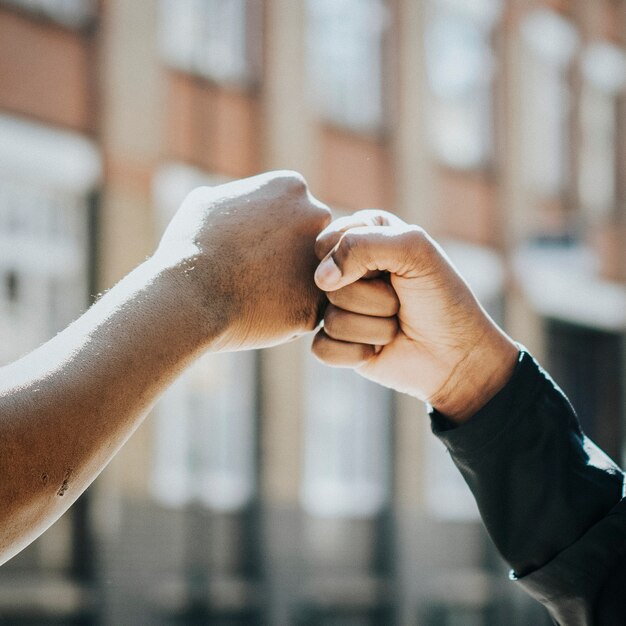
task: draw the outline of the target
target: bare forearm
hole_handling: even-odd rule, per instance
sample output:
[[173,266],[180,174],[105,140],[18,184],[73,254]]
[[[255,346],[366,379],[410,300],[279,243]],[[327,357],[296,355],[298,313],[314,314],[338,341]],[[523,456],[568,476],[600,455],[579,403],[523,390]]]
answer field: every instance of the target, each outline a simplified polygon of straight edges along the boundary
[[0,551],[0,563],[9,558],[54,522],[88,486],[139,424],[162,390],[210,340],[212,334],[219,334],[217,313],[211,321],[204,310],[193,306],[194,279],[183,264],[165,267],[152,258],[139,267],[111,290],[84,315],[52,340],[21,360],[0,370]]
[[20,361],[0,371],[0,563],[11,557],[54,522],[92,481],[139,424],[160,393],[196,355],[205,350],[226,351],[272,346],[314,329],[324,297],[311,280],[315,266],[314,239],[330,218],[330,210],[313,198],[301,176],[292,172],[273,172],[212,188],[198,188],[189,194],[164,233],[156,253],[97,302],[86,314],[48,343]]

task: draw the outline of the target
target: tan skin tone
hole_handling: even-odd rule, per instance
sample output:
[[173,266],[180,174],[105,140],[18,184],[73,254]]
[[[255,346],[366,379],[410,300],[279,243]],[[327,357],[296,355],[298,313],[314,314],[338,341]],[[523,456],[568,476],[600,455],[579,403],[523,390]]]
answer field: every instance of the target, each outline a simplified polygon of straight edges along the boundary
[[314,251],[315,236],[330,222],[330,211],[310,195],[300,175],[280,171],[213,188],[200,188],[189,195],[167,230],[155,254],[104,295],[88,312],[50,341],[16,363],[0,369],[0,564],[18,552],[60,517],[96,477],[141,422],[160,394],[194,358],[205,350],[224,351],[255,348],[277,344],[316,328],[324,299],[312,280],[317,262]]
[[316,284],[325,291],[330,302],[324,317],[324,326],[315,337],[312,348],[318,358],[329,365],[353,368],[366,378],[428,402],[456,423],[463,423],[501,389],[512,373],[518,356],[518,348],[488,316],[438,245],[419,227],[408,225],[394,215],[381,211],[362,211],[332,223],[318,237],[315,250],[322,261],[315,274]]
[[463,422],[507,381],[518,353],[514,343],[490,320],[439,248],[424,232],[385,212],[361,212],[330,224],[330,211],[310,195],[300,175],[278,171],[190,194],[170,224],[155,254],[116,285],[72,325],[26,357],[0,370],[0,561],[8,560],[59,518],[103,469],[144,418],[163,390],[202,352],[242,350],[278,344],[315,329],[327,301],[319,287],[329,293],[323,327],[312,344],[315,354],[327,364],[351,367],[368,378],[428,401],[457,422]]

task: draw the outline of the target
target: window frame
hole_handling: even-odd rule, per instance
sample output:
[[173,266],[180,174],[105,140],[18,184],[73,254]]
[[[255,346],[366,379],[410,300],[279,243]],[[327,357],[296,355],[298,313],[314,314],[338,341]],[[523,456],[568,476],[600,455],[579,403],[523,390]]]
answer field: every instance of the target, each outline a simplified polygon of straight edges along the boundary
[[[158,50],[161,61],[167,68],[203,79],[213,84],[245,91],[252,90],[258,87],[262,76],[263,52],[263,5],[261,0],[159,0],[158,25]],[[192,50],[187,52],[188,58],[177,58],[181,36],[169,31],[165,17],[169,11],[180,12],[180,1],[187,2],[192,13],[199,10],[206,15],[208,8],[201,9],[202,3],[208,1],[228,1],[241,3],[240,9],[244,12],[243,37],[243,50],[240,55],[240,60],[244,66],[242,70],[230,76],[219,76],[215,71],[199,66],[197,57],[201,54],[197,40]],[[179,40],[175,45],[168,42],[168,37]],[[196,14],[194,24],[200,22],[202,17]],[[190,37],[184,37],[186,42]]]
[[[321,123],[361,135],[376,137],[384,137],[391,123],[391,112],[390,91],[391,85],[390,72],[387,71],[389,62],[390,35],[394,27],[394,17],[390,0],[367,0],[380,6],[381,18],[380,31],[376,47],[378,83],[375,96],[377,112],[371,119],[364,121],[354,121],[350,116],[364,99],[363,93],[348,109],[340,110],[341,104],[336,104],[328,108],[331,97],[327,95],[334,90],[332,83],[328,83],[325,88],[321,89],[318,80],[323,85],[328,72],[326,68],[330,63],[326,64],[316,59],[319,52],[317,31],[321,21],[319,0],[306,0],[305,14],[306,24],[305,45],[306,67],[310,106],[313,114]],[[370,48],[371,41],[361,44],[361,50]],[[345,85],[343,95],[352,91]],[[332,0],[327,0],[329,7],[334,6]],[[358,66],[367,66],[367,63],[362,63]],[[314,11],[318,12],[317,18]]]
[[[583,50],[581,56],[581,85],[579,113],[578,119],[580,142],[580,154],[577,165],[576,177],[578,202],[582,213],[592,219],[610,219],[619,217],[621,193],[620,142],[620,100],[624,99],[626,83],[626,54],[620,46],[605,40],[597,40],[587,45]],[[604,198],[598,196],[592,197],[598,189],[606,189],[606,194]],[[605,114],[604,121],[597,114],[598,108]],[[604,159],[605,163],[598,163],[598,159]],[[603,176],[606,177],[603,183],[599,183]]]
[[[7,296],[7,275],[12,273],[15,290],[25,295],[49,292],[50,286],[81,280],[82,294],[73,299],[55,293],[43,308],[20,304],[18,296],[2,304],[2,312],[26,327],[37,320],[42,312],[46,311],[46,321],[30,340],[20,345],[21,333],[14,333],[16,341],[13,353],[7,353],[5,359],[12,360],[36,347],[62,329],[90,304],[89,297],[93,287],[93,252],[89,249],[94,240],[94,198],[101,180],[102,164],[99,150],[91,140],[75,133],[4,115],[0,116],[0,133],[4,140],[0,145],[0,172],[7,180],[0,193],[0,199],[13,191],[19,199],[12,202],[10,210],[0,217],[1,259],[4,265],[2,286]],[[36,206],[42,208],[29,225],[27,206]],[[43,266],[35,260],[45,253],[49,261]],[[53,319],[48,314],[56,302],[58,315]],[[30,277],[24,284],[19,277],[20,270]],[[1,230],[2,221],[6,230]]]
[[[95,292],[96,251],[95,246],[99,195],[102,178],[102,155],[93,141],[77,133],[0,114],[0,176],[8,181],[18,193],[20,188],[26,191],[38,216],[29,223],[23,210],[17,220],[15,206],[26,207],[24,203],[12,203],[14,226],[8,227],[6,212],[0,209],[0,275],[3,279],[9,266],[16,272],[21,268],[27,277],[38,276],[40,284],[25,284],[22,288],[49,290],[51,281],[45,282],[46,276],[57,285],[77,281],[75,298],[68,297],[67,290],[54,295],[62,305],[59,317],[50,318],[48,306],[17,308],[8,315],[21,323],[40,320],[42,325],[33,338],[1,356],[3,364],[35,348],[73,321],[90,304]],[[63,582],[80,595],[86,592],[79,584],[93,580],[92,530],[90,526],[90,496],[85,493],[68,514],[8,565],[7,575],[25,563],[44,570],[43,579],[58,572],[70,579]],[[7,184],[0,186],[0,205],[8,189]],[[39,198],[48,197],[47,212],[40,211],[47,204],[32,193],[38,191]],[[0,300],[0,318],[6,310]],[[32,254],[26,253],[23,243],[32,249]],[[13,334],[20,340],[20,333],[13,328]],[[28,238],[28,226],[35,237]],[[46,254],[46,263],[39,262]],[[49,239],[47,251],[44,239]],[[52,272],[56,260],[59,266]],[[11,241],[17,234],[21,239]],[[2,320],[0,331],[6,325]]]
[[[548,8],[540,8],[527,12],[520,25],[521,55],[521,77],[522,115],[520,122],[522,130],[522,181],[525,188],[537,202],[564,201],[568,199],[576,183],[576,169],[571,157],[573,152],[575,110],[576,102],[571,77],[576,55],[580,44],[580,36],[575,24],[564,16]],[[537,112],[537,102],[545,102],[545,87],[535,89],[543,95],[532,100],[532,87],[533,73],[535,80],[539,75],[544,81],[548,76],[552,80],[553,94],[559,101],[548,111]],[[558,146],[554,143],[554,154],[550,155],[554,162],[547,164],[546,138],[551,134],[560,133],[560,138],[555,135]],[[536,32],[540,28],[552,32],[550,37],[537,37]],[[557,124],[551,123],[550,113],[560,116]],[[537,121],[543,125],[542,130],[533,132]],[[558,38],[562,39],[558,46],[548,43]],[[543,140],[537,142],[539,135]]]
[[[61,27],[79,31],[88,29],[93,26],[97,19],[100,6],[100,0],[71,0],[75,3],[84,3],[85,9],[72,16],[56,5],[67,4],[67,0],[0,0],[0,8],[5,7],[25,14],[32,18],[45,20]],[[57,3],[51,5],[51,1]]]
[[[436,162],[446,168],[461,172],[478,172],[492,169],[497,159],[497,92],[498,70],[496,63],[496,41],[506,4],[501,0],[491,0],[491,6],[480,15],[473,9],[466,7],[466,2],[451,0],[429,0],[426,11],[424,44],[425,48],[426,80],[428,87],[427,116],[429,120],[429,138],[430,150]],[[441,60],[441,55],[434,52],[435,42],[440,39],[443,27],[460,29],[461,25],[465,26],[469,42],[474,41],[476,63],[482,55],[483,71],[475,74],[474,82],[468,82],[471,76],[466,76],[464,89],[457,76],[456,90],[453,82],[446,87],[436,85],[435,79],[437,74],[433,64]],[[454,155],[449,146],[458,146],[458,138],[445,142],[445,138],[441,133],[447,132],[455,118],[460,129],[464,126],[466,138],[474,137],[474,155],[470,149],[465,156]],[[464,115],[466,124],[458,123]],[[458,36],[447,41],[459,41]]]

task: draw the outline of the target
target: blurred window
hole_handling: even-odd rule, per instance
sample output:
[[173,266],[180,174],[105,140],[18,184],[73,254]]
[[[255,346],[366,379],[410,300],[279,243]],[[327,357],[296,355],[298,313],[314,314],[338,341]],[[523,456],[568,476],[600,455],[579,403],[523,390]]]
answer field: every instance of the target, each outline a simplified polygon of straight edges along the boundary
[[389,12],[384,0],[307,0],[307,49],[310,91],[313,104],[318,115],[325,121],[360,132],[378,132],[384,124],[384,37],[390,21]]
[[300,495],[303,508],[310,514],[324,517],[367,518],[377,515],[389,501],[391,473],[391,395],[390,391],[363,378],[352,371],[327,367],[308,356],[306,366],[306,397],[304,469]]
[[253,351],[222,354],[207,354],[194,363],[166,392],[158,404],[154,455],[153,494],[158,501],[167,506],[182,506],[196,501],[211,510],[229,512],[240,510],[247,506],[255,493],[255,407],[256,369]]
[[[0,366],[17,359],[51,338],[77,317],[89,305],[90,273],[93,259],[89,249],[92,212],[101,173],[101,160],[96,145],[79,135],[0,114],[0,280]],[[89,495],[85,494],[52,528],[3,567],[2,588],[2,611],[7,621],[11,621],[11,607],[20,606],[20,612],[32,611],[36,604],[41,619],[45,621],[41,594],[47,590],[64,597],[60,615],[68,621],[88,604],[82,585],[76,585],[78,576],[82,582],[89,579],[89,562],[81,558],[89,549],[86,509]],[[13,595],[22,599],[16,606]]]
[[430,0],[425,39],[427,76],[432,96],[430,111],[430,141],[435,154],[441,162],[453,168],[469,169],[487,166],[493,156],[493,82],[495,71],[495,63],[492,45],[492,37],[502,9],[502,0]]
[[89,202],[100,175],[100,160],[96,149],[89,141],[77,135],[25,122],[4,116],[0,116],[0,204],[0,362],[11,361],[38,346],[72,321],[88,305],[89,231]]
[[575,408],[584,432],[612,458],[618,461],[623,460],[624,409],[623,398],[623,372],[622,326],[615,332],[561,320],[546,318],[546,359],[551,375],[556,379]]
[[571,139],[570,132],[571,93],[568,78],[572,60],[578,48],[579,38],[576,30],[570,22],[556,13],[546,9],[537,9],[529,14],[521,24],[522,55],[521,78],[522,83],[520,108],[522,125],[521,132],[523,151],[523,172],[525,183],[530,190],[545,198],[558,198],[569,186],[571,177],[570,166]]
[[221,83],[231,83],[239,85],[249,84],[257,78],[260,55],[261,7],[259,0],[160,0],[159,38],[161,54],[166,63],[176,69],[196,74]]
[[617,175],[618,97],[623,93],[626,82],[626,55],[620,48],[607,42],[597,42],[588,46],[584,51],[582,57],[582,82],[580,110],[581,144],[578,181],[581,206],[590,216],[607,217],[616,209],[617,197],[616,181]]
[[[219,354],[206,354],[197,361],[166,391],[156,408],[154,460],[152,479],[152,491],[156,499],[164,505],[177,507],[197,502],[211,510],[229,512],[240,510],[248,505],[255,494],[256,478],[256,392],[257,378],[256,353],[249,351]],[[158,172],[155,181],[155,198],[160,225],[164,228],[188,192],[196,186],[224,183],[188,166],[172,164]]]
[[86,25],[95,17],[97,9],[97,4],[96,0],[0,0],[0,4],[11,5],[27,10],[35,14],[47,17],[65,26],[76,28]]

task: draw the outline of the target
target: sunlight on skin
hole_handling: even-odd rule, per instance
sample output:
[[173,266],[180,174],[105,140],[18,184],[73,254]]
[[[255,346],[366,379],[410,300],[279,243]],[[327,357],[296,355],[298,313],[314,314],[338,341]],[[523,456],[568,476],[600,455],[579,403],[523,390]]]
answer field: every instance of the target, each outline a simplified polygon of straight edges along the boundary
[[[164,389],[204,350],[250,349],[279,343],[315,328],[324,297],[313,281],[315,236],[330,222],[329,210],[313,201],[301,176],[287,172],[276,172],[214,188],[200,188],[189,195],[166,231],[154,256],[147,260],[106,293],[85,314],[39,349],[0,370],[0,553],[0,563],[6,561],[48,528],[83,492],[135,430]],[[267,289],[267,276],[272,276],[272,289]]]
[[[330,309],[331,318],[325,317],[324,327],[316,336],[312,351],[326,364],[352,367],[366,378],[430,403],[454,421],[463,422],[488,401],[504,384],[513,370],[519,350],[513,341],[502,332],[486,313],[440,247],[419,227],[406,224],[394,215],[381,211],[367,210],[334,222],[317,237],[316,252],[321,261],[314,276],[318,286],[328,292],[329,299],[351,285],[360,283],[367,290],[369,277],[385,272],[395,294],[371,291],[370,303],[387,297],[390,307],[395,306],[394,297],[399,301],[397,333],[390,335],[379,315],[363,308],[363,298],[356,302],[347,297],[342,298],[342,309]],[[355,324],[357,307],[361,323]],[[351,320],[341,322],[341,315]],[[369,328],[370,341],[365,340]]]

